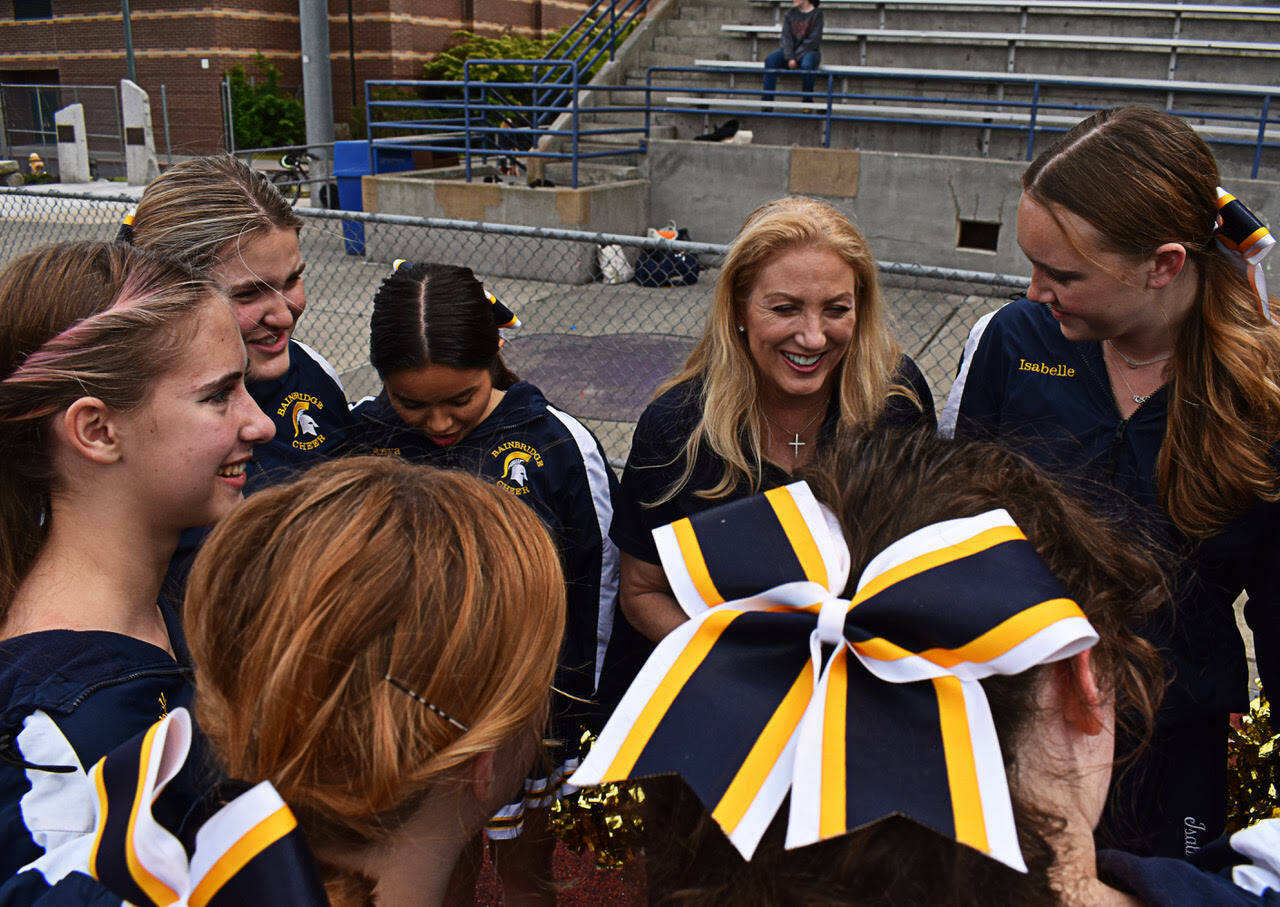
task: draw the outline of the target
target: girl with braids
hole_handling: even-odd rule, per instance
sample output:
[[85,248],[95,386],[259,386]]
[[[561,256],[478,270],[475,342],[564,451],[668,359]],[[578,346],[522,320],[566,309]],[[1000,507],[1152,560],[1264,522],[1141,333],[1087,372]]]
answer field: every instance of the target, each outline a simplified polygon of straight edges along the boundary
[[[512,375],[501,358],[499,326],[515,318],[490,296],[468,268],[445,264],[404,262],[385,280],[375,296],[371,321],[370,360],[385,385],[382,394],[355,407],[359,441],[375,452],[478,475],[528,505],[551,531],[560,551],[568,592],[567,616],[553,696],[550,735],[564,744],[553,766],[528,779],[526,791],[500,811],[488,828],[508,903],[554,902],[550,885],[553,839],[545,826],[546,807],[560,791],[560,781],[576,764],[584,729],[597,729],[611,694],[608,686],[618,680],[616,666],[628,628],[615,621],[618,553],[609,539],[615,478],[594,436],[574,417],[552,406],[535,386]],[[459,873],[458,891],[469,900],[475,887]],[[463,867],[478,870],[481,854],[478,846]]]
[[1280,437],[1280,334],[1256,264],[1268,237],[1250,213],[1219,188],[1219,170],[1207,146],[1186,123],[1166,113],[1134,107],[1101,111],[1080,123],[1026,169],[1017,237],[1033,268],[1027,296],[980,320],[972,331],[941,422],[944,433],[998,439],[1061,476],[1098,511],[1124,522],[1131,546],[1154,546],[1171,578],[1171,601],[1143,625],[1144,635],[1162,651],[1171,683],[1149,751],[1113,790],[1103,825],[1107,838],[1137,852],[1188,857],[1221,832],[1226,817],[1226,717],[1246,704],[1247,668],[1232,605],[1243,591],[1264,687],[1280,690],[1280,525],[1276,444]]
[[270,781],[294,812],[320,867],[334,907],[353,905],[428,905],[442,903],[454,863],[488,818],[522,784],[542,730],[564,617],[564,584],[555,547],[532,510],[488,482],[464,474],[370,457],[323,464],[293,483],[254,495],[210,535],[193,568],[184,615],[200,680],[195,709],[223,771],[238,782]]
[[62,878],[53,850],[92,825],[92,813],[64,808],[88,783],[84,772],[106,752],[191,697],[191,674],[183,635],[168,602],[159,596],[162,577],[183,528],[214,523],[240,502],[253,446],[270,440],[274,429],[244,390],[246,352],[227,300],[210,281],[176,261],[122,245],[79,243],[40,248],[10,263],[0,275],[0,583],[0,877],[7,878],[22,867],[32,894]]
[[209,273],[231,300],[250,360],[249,392],[277,426],[275,439],[257,451],[249,479],[248,493],[272,483],[335,453],[344,441],[349,409],[341,382],[329,361],[292,336],[306,303],[299,238],[302,221],[265,176],[229,154],[188,160],[172,167],[147,187],[122,235],[138,246],[172,256]]

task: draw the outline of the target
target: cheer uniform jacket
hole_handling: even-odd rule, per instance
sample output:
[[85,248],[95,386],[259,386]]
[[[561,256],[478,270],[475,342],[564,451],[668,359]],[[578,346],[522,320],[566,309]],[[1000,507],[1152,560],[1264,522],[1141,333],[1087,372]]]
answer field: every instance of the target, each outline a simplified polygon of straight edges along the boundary
[[345,443],[351,420],[342,384],[331,364],[304,343],[290,339],[289,370],[279,379],[247,383],[248,393],[276,426],[276,434],[270,442],[256,447],[245,490],[246,494],[287,480],[320,460],[335,456]]
[[[176,660],[157,647],[125,635],[102,631],[52,630],[26,634],[0,642],[0,854],[0,905],[30,903],[38,896],[48,896],[51,903],[95,903],[101,892],[93,881],[73,871],[84,862],[73,841],[91,832],[96,817],[85,805],[97,800],[86,772],[111,749],[135,736],[175,707],[190,705],[193,692],[190,660],[179,622],[162,598],[160,605]],[[157,808],[181,811],[191,800],[190,793],[173,789]],[[74,772],[60,773],[20,767],[22,761],[43,766],[72,766]]]
[[1242,589],[1249,594],[1244,614],[1253,631],[1259,672],[1268,689],[1280,689],[1280,570],[1280,505],[1258,502],[1210,538],[1196,543],[1178,531],[1161,509],[1156,490],[1156,462],[1166,429],[1167,387],[1160,388],[1126,420],[1119,416],[1099,343],[1067,341],[1047,307],[1021,299],[979,320],[968,338],[958,376],[941,419],[941,432],[961,438],[996,439],[1039,464],[1137,539],[1150,538],[1171,584],[1171,602],[1137,630],[1160,649],[1172,679],[1158,715],[1153,740],[1132,769],[1116,778],[1102,826],[1108,839],[1133,852],[1185,857],[1222,830],[1226,805],[1226,713],[1243,710],[1247,701],[1247,673],[1244,648],[1232,605]]
[[1232,604],[1243,588],[1250,595],[1245,614],[1255,638],[1259,671],[1266,688],[1280,691],[1280,530],[1280,505],[1259,502],[1212,537],[1196,545],[1176,529],[1160,507],[1156,487],[1156,464],[1166,427],[1167,387],[1161,387],[1128,420],[1119,417],[1099,344],[1067,341],[1046,306],[1021,299],[980,320],[968,336],[960,370],[940,422],[942,434],[998,439],[1065,480],[1102,513],[1154,536],[1174,588],[1174,606],[1149,628],[1148,638],[1163,648],[1176,673],[1175,685],[1166,696],[1167,709],[1177,713],[1242,711],[1246,705],[1247,677],[1243,645],[1237,627]]
[[[442,448],[401,420],[384,394],[361,402],[353,411],[355,436],[367,452],[468,472],[498,485],[530,506],[548,526],[560,551],[567,587],[567,621],[555,683],[556,688],[581,699],[593,699],[603,675],[616,657],[609,654],[614,633],[618,575],[618,554],[609,537],[616,480],[594,436],[577,419],[551,406],[536,387],[522,380],[507,390],[495,410],[457,444]],[[597,709],[583,709],[581,704],[557,697],[556,715],[586,720],[592,727],[603,721]],[[560,732],[572,729],[559,724]]]

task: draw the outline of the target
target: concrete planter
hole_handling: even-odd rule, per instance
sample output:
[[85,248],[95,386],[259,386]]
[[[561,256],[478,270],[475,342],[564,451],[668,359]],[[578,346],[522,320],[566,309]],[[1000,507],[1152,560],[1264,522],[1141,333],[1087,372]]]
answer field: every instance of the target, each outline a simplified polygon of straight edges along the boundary
[[[493,168],[473,168],[473,181],[464,181],[461,167],[366,176],[362,180],[365,211],[374,212],[642,236],[649,223],[649,181],[633,180],[584,185],[577,189],[558,187],[537,188],[481,181]],[[554,239],[503,236],[478,233],[460,258],[454,237],[443,238],[438,247],[428,231],[415,239],[415,248],[407,249],[398,245],[399,228],[368,224],[366,254],[371,259],[390,262],[397,258],[444,261],[464,265],[488,275],[581,284],[597,279],[596,244]]]

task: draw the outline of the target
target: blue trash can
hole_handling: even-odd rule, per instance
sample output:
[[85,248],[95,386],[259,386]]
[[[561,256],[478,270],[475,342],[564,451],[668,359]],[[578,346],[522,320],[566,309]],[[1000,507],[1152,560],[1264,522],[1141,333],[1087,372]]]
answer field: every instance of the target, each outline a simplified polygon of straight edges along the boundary
[[[363,211],[363,203],[361,177],[369,174],[369,142],[362,140],[335,141],[333,174],[337,184],[339,209],[351,211]],[[399,172],[413,169],[413,158],[411,149],[375,147],[375,173]],[[342,221],[342,227],[347,255],[365,255],[364,224],[356,221]]]

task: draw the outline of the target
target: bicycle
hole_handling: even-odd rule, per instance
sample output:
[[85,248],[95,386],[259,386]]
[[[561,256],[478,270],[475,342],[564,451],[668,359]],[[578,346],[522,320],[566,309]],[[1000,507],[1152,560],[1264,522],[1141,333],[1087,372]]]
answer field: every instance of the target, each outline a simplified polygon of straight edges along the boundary
[[309,179],[311,161],[319,160],[316,156],[304,150],[295,150],[284,153],[279,162],[282,169],[271,173],[270,180],[292,206],[301,196],[303,186]]

